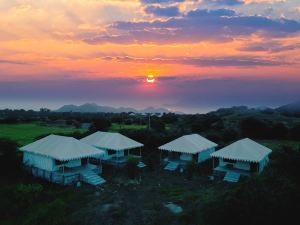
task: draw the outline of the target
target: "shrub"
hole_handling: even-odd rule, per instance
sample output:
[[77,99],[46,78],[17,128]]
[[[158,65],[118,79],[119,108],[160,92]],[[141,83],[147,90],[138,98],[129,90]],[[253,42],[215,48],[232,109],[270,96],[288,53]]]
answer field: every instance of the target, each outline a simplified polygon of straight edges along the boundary
[[137,165],[139,161],[139,159],[135,157],[129,157],[128,160],[127,164],[128,176],[130,179],[134,179],[136,177],[137,171]]
[[191,180],[196,170],[197,164],[194,160],[190,160],[192,161],[187,162],[186,167],[186,173],[187,179]]
[[45,204],[38,206],[27,215],[24,220],[23,225],[41,225],[39,224],[48,225],[63,225],[65,224],[65,220],[67,204],[62,200],[61,199],[57,199],[47,204]]
[[20,159],[17,154],[17,143],[11,140],[5,139],[0,139],[0,172],[3,176],[18,175],[21,173],[21,163]]

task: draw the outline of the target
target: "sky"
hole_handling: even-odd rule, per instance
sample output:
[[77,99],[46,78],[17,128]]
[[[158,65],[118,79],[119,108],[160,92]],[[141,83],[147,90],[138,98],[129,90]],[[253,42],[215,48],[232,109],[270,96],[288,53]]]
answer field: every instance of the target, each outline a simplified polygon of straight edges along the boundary
[[[295,101],[300,99],[300,0],[59,0],[0,0],[0,108],[14,108],[37,109],[44,107],[55,109],[65,104],[82,104],[88,102],[118,107],[134,107],[138,109],[150,106],[163,107],[176,111],[197,113],[234,105],[265,106],[274,107]],[[149,83],[145,80],[150,73],[155,77],[155,83]]]

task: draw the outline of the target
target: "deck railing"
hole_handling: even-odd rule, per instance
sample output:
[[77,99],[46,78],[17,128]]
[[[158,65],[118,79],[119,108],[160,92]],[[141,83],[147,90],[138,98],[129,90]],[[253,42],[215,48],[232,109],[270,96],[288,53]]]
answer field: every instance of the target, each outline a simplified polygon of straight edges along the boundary
[[79,181],[81,181],[81,177],[80,173],[76,172],[78,173],[64,174],[59,172],[51,171],[47,171],[39,168],[28,166],[26,166],[25,169],[28,172],[32,175],[36,177],[39,177],[47,180],[50,182],[59,184],[64,185],[68,185],[73,184]]

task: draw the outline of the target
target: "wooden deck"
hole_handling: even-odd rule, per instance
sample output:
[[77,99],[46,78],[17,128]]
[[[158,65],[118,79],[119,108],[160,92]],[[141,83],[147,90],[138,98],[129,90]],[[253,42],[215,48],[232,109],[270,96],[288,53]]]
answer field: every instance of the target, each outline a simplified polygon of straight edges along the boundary
[[163,162],[166,163],[172,162],[177,163],[181,166],[182,166],[186,165],[188,161],[182,160],[178,158],[179,159],[175,158],[167,158],[169,157],[165,158],[164,157]]
[[89,169],[93,171],[98,174],[102,172],[102,167],[97,166],[93,168],[89,167],[91,166],[89,165],[85,166],[81,166],[67,169],[64,170],[66,171],[47,171],[39,168],[33,167],[25,167],[25,171],[26,170],[31,174],[36,177],[39,177],[47,180],[50,182],[59,184],[64,185],[68,185],[73,184],[79,181],[82,181],[81,172],[85,171],[85,170]]
[[129,157],[132,157],[136,158],[141,159],[141,156],[133,155],[128,155],[130,156],[118,157],[113,157],[108,159],[104,159],[101,161],[105,164],[120,166],[125,166],[127,163]]
[[215,168],[214,169],[214,174],[219,173],[224,174],[224,175],[228,172],[233,172],[238,173],[243,176],[250,176],[251,174],[251,172],[249,171],[239,169],[235,168],[227,168],[223,166],[219,166]]

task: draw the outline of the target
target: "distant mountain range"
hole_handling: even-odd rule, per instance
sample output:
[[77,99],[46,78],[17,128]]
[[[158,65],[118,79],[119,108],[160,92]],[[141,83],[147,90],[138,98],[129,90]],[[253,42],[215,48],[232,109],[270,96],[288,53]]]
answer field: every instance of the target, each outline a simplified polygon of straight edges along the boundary
[[[78,105],[65,105],[54,111],[59,112],[71,112],[92,113],[120,113],[124,112],[143,113],[141,114],[148,113],[161,113],[159,114],[165,113],[169,113],[173,111],[163,108],[148,107],[144,109],[140,110],[134,109],[136,108],[126,107],[118,107],[118,108],[107,106],[101,106],[94,103],[84,103],[86,104]],[[274,110],[280,112],[300,112],[300,101],[296,101],[273,109],[266,106],[264,106],[256,107],[255,109],[260,111],[269,110]],[[172,112],[178,114],[184,114],[181,112]]]
[[284,112],[300,112],[300,100],[289,104],[284,105],[277,108],[276,109],[277,111]]
[[[59,112],[72,112],[91,113],[120,113],[124,112],[143,113],[160,113],[160,114],[164,113],[168,113],[172,112],[164,108],[158,108],[150,107],[140,110],[128,107],[122,107],[116,108],[108,106],[101,106],[94,103],[85,103],[87,104],[79,105],[80,106],[74,105],[65,105],[54,111]],[[179,113],[181,112],[177,112],[175,113]]]

